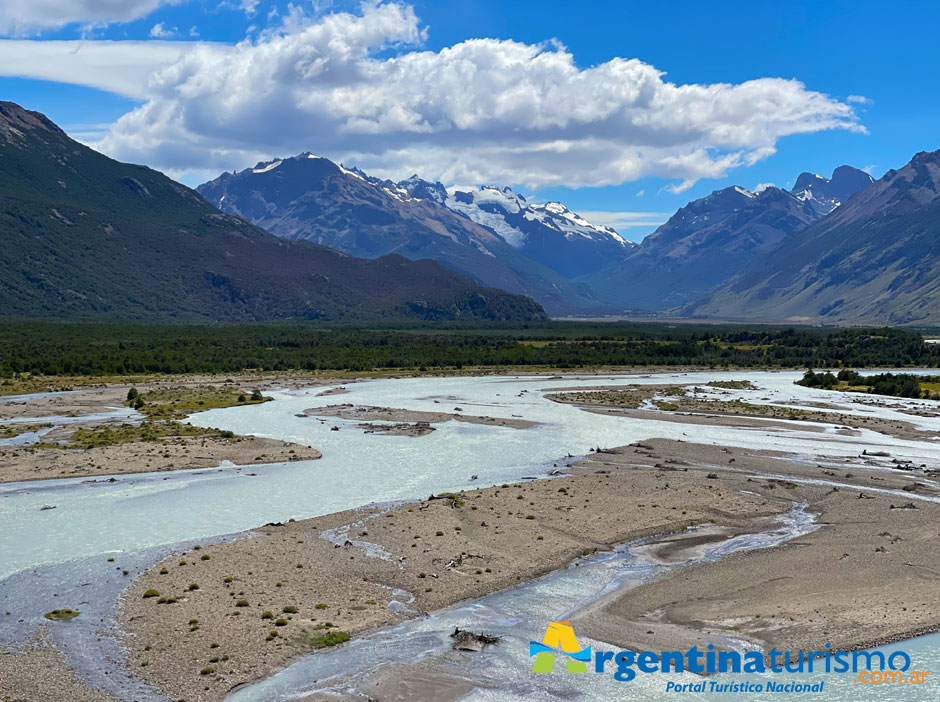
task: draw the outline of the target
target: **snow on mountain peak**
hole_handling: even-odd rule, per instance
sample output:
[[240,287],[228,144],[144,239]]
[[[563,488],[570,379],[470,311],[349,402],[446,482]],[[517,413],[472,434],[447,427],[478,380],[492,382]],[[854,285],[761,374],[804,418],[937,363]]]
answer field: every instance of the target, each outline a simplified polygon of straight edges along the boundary
[[257,164],[254,168],[250,171],[255,174],[259,174],[268,172],[280,166],[283,162],[282,160],[277,160],[265,163],[263,162]]

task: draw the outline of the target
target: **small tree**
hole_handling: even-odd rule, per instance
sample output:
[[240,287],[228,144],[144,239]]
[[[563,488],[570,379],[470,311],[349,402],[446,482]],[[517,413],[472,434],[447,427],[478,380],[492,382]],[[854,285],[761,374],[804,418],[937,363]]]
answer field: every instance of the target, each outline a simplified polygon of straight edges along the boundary
[[127,394],[127,401],[132,402],[139,397],[139,391],[135,388],[131,388]]
[[255,388],[251,395],[251,400],[255,402],[261,402],[264,398],[260,390]]

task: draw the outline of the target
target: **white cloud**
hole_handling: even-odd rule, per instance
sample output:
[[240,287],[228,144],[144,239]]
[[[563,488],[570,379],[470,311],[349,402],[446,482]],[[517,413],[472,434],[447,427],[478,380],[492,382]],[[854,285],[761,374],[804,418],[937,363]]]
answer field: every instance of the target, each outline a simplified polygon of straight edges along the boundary
[[150,37],[162,39],[170,38],[178,35],[178,27],[169,28],[167,27],[161,22],[154,25],[149,33]]
[[869,174],[870,175],[872,175],[875,170],[878,167],[877,164],[870,164],[861,168],[861,170]]
[[760,183],[753,188],[752,192],[758,194],[770,187],[774,187],[774,183],[770,182],[764,182]]
[[636,198],[637,197],[642,197],[646,194],[646,190],[645,189],[641,189],[635,193]]
[[128,22],[145,16],[162,6],[178,4],[187,0],[4,0],[0,5],[0,34],[9,35],[25,35],[46,30],[57,29],[74,23],[100,26],[115,23]]
[[[404,177],[414,172],[447,183],[513,182],[535,188],[552,185],[589,186],[617,184],[651,175],[678,181],[668,188],[678,193],[702,178],[720,177],[733,168],[750,165],[774,153],[777,140],[783,136],[834,129],[863,130],[851,106],[789,79],[763,78],[738,84],[678,85],[666,81],[662,72],[640,60],[617,58],[582,71],[569,51],[555,41],[537,46],[509,40],[471,39],[435,52],[420,49],[426,34],[410,5],[366,3],[359,15],[336,13],[312,18],[291,5],[279,30],[268,29],[236,46],[193,44],[168,65],[164,57],[146,56],[143,47],[129,47],[129,55],[113,54],[121,73],[134,73],[132,54],[153,62],[153,73],[136,88],[147,102],[120,119],[98,146],[113,156],[175,171],[241,168],[263,158],[309,150],[386,177]],[[111,66],[101,65],[87,73],[63,64],[59,81],[112,83],[127,95],[126,81],[110,76]]]
[[859,95],[850,95],[845,99],[849,103],[860,104],[865,105],[870,104],[874,101],[867,97]]
[[607,226],[617,230],[639,227],[650,227],[662,225],[669,217],[669,213],[657,212],[629,211],[591,211],[579,210],[578,214],[596,225]]
[[239,7],[242,11],[244,11],[247,17],[253,17],[256,13],[258,4],[260,0],[241,0]]

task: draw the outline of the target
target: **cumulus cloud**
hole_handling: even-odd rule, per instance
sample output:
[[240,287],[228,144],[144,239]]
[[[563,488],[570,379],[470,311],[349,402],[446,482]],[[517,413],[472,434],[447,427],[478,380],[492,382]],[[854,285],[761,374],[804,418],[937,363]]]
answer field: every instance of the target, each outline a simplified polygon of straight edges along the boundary
[[248,17],[252,17],[256,14],[258,5],[260,0],[241,0],[239,7]]
[[177,36],[179,32],[177,27],[170,28],[166,27],[164,23],[161,22],[154,25],[149,32],[150,37],[163,39]]
[[858,95],[850,95],[845,99],[849,103],[860,104],[864,105],[871,104],[873,101],[869,98],[864,96]]
[[11,35],[24,35],[45,30],[57,29],[75,23],[97,26],[131,21],[145,16],[162,6],[178,4],[187,0],[4,0],[0,5],[0,34]]
[[156,65],[142,89],[147,101],[118,121],[98,146],[116,157],[175,171],[241,168],[263,158],[309,150],[386,177],[404,177],[414,172],[447,183],[504,182],[537,187],[553,185],[590,186],[617,184],[649,175],[675,180],[670,190],[680,192],[702,178],[719,177],[735,167],[750,165],[774,152],[777,140],[788,135],[834,129],[862,130],[852,106],[790,80],[766,77],[737,84],[673,84],[653,66],[636,59],[616,58],[591,68],[579,69],[571,52],[557,42],[530,44],[509,40],[471,39],[435,52],[421,49],[427,34],[411,6],[398,3],[366,3],[359,14],[337,13],[310,18],[293,5],[278,29],[268,29],[233,47],[196,44],[168,65]]

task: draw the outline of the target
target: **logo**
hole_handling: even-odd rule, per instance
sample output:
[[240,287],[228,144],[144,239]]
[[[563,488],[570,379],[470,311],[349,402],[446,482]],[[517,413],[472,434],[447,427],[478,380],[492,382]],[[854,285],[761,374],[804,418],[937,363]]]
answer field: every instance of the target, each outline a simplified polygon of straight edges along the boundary
[[[926,683],[929,671],[910,670],[912,663],[911,655],[902,650],[867,650],[845,651],[833,650],[829,642],[819,651],[780,651],[774,647],[769,650],[723,650],[710,643],[703,648],[694,645],[686,651],[621,651],[597,650],[592,652],[592,646],[581,649],[570,622],[549,622],[542,641],[529,641],[529,658],[535,657],[532,673],[552,673],[558,656],[564,661],[568,673],[584,673],[611,674],[618,682],[629,682],[641,674],[670,673],[721,674],[853,674],[856,683]],[[820,679],[798,679],[789,681],[733,679],[725,681],[700,679],[693,682],[665,681],[665,692],[706,692],[729,693],[754,692],[823,692],[825,681]]]
[[580,648],[570,622],[550,622],[545,632],[542,642],[530,641],[529,647],[530,657],[536,656],[532,671],[534,673],[549,673],[553,671],[556,655],[564,657],[568,673],[588,673],[587,663],[591,661],[592,655],[590,646],[584,649]]

